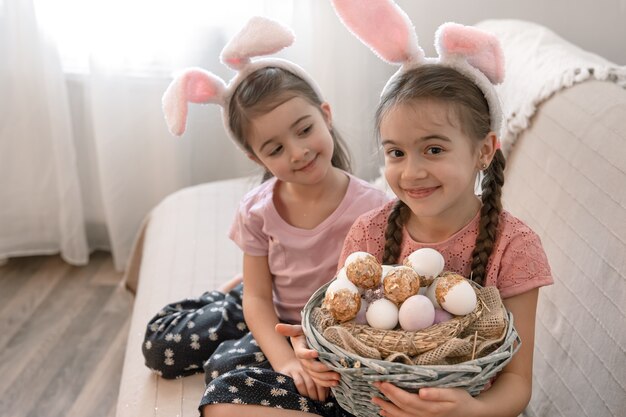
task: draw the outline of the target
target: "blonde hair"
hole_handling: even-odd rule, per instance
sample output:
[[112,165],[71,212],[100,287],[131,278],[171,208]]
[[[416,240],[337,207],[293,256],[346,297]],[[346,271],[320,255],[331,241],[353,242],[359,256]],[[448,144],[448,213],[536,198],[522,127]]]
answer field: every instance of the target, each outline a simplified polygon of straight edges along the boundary
[[[398,76],[386,90],[376,112],[376,128],[379,133],[381,121],[390,109],[399,104],[409,103],[416,100],[427,99],[439,100],[449,104],[460,122],[461,130],[467,135],[478,140],[483,139],[490,131],[490,116],[488,103],[480,88],[468,78],[454,69],[440,65],[429,64],[417,67]],[[500,213],[502,212],[501,191],[504,181],[505,157],[498,148],[491,163],[484,171],[482,183],[482,206],[480,216],[479,231],[472,254],[471,271],[471,278],[480,284],[484,284],[488,264],[495,242]],[[410,216],[410,209],[399,199],[389,216],[385,237],[385,244],[383,262],[387,264],[397,263],[402,239],[402,228]]]

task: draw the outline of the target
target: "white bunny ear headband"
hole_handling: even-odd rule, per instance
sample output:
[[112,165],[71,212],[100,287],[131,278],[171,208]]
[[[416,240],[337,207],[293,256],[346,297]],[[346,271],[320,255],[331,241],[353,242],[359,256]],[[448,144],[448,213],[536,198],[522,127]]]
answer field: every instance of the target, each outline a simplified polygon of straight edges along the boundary
[[301,78],[310,85],[321,100],[322,96],[319,88],[315,82],[301,67],[287,60],[276,58],[261,58],[253,60],[253,58],[275,53],[292,44],[294,40],[294,35],[290,29],[272,20],[261,17],[253,17],[242,29],[223,49],[220,56],[221,62],[238,72],[227,84],[216,75],[201,68],[188,68],[176,75],[164,94],[162,100],[163,111],[169,130],[173,135],[180,136],[185,132],[188,107],[188,103],[213,103],[221,106],[223,123],[226,131],[235,144],[245,151],[231,130],[229,124],[228,107],[231,97],[241,83],[249,75],[260,68],[269,67],[277,67],[292,73]]
[[499,135],[502,119],[501,109],[494,85],[502,82],[504,77],[504,61],[499,42],[495,36],[476,28],[452,23],[446,23],[440,26],[435,35],[435,46],[439,56],[435,58],[427,58],[418,43],[415,30],[408,16],[392,0],[369,0],[365,1],[343,0],[332,0],[333,7],[344,24],[356,37],[373,50],[375,54],[388,63],[401,65],[400,69],[390,78],[381,95],[385,93],[391,82],[400,74],[412,68],[425,64],[439,64],[453,68],[473,81],[482,91],[489,105],[492,130]]

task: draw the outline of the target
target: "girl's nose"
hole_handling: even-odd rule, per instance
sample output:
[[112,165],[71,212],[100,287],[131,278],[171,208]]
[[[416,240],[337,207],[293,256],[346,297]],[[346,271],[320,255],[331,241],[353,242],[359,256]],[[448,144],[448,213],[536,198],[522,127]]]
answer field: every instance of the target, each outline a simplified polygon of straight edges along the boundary
[[291,152],[291,158],[292,162],[298,162],[306,159],[310,151],[307,147],[303,146],[298,146],[296,145],[292,147]]
[[426,167],[423,161],[420,161],[419,158],[408,158],[405,166],[402,172],[402,178],[406,180],[416,180],[426,178],[428,174]]

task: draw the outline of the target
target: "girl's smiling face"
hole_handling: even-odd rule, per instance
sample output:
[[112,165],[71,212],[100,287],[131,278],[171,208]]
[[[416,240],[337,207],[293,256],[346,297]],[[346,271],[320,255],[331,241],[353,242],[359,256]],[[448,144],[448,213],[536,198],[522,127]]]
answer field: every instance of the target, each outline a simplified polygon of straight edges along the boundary
[[284,182],[291,182],[299,184],[315,184],[325,177],[332,166],[331,161],[334,148],[333,139],[330,132],[331,114],[329,105],[323,102],[319,109],[301,97],[297,96],[287,100],[270,111],[252,119],[247,137],[247,141],[254,154],[251,158],[268,169],[275,177]]
[[392,106],[383,116],[380,123],[380,134],[385,156],[385,178],[394,192],[412,211],[412,215],[420,219],[431,218],[437,221],[451,221],[461,218],[470,218],[477,212],[478,200],[474,193],[475,180],[481,165],[478,141],[465,134],[461,128],[459,119],[450,105],[443,101],[435,100],[421,99]]

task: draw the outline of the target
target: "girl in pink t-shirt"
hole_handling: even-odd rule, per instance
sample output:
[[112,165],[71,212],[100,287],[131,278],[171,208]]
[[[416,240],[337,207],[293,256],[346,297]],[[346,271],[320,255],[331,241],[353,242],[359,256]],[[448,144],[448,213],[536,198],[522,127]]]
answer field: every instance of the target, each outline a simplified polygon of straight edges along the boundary
[[271,415],[277,408],[303,410],[319,413],[338,409],[332,398],[327,400],[328,388],[316,385],[297,359],[288,339],[274,331],[278,322],[300,323],[300,312],[313,292],[333,278],[343,240],[354,220],[362,214],[387,202],[389,198],[380,190],[349,174],[349,161],[341,140],[333,127],[331,110],[315,83],[305,71],[289,61],[265,58],[252,60],[250,56],[288,45],[293,41],[290,30],[264,18],[254,18],[222,51],[222,60],[239,72],[227,86],[212,74],[194,68],[184,72],[168,87],[162,103],[173,133],[183,133],[187,102],[213,102],[223,105],[224,124],[230,137],[249,158],[265,169],[264,182],[246,195],[241,202],[229,235],[243,251],[243,283],[226,293],[208,292],[199,299],[170,304],[149,323],[143,350],[147,365],[165,377],[176,377],[204,370],[207,386],[199,407],[202,415]]
[[[414,250],[425,247],[434,248],[443,254],[446,268],[470,278],[482,285],[493,285],[499,289],[506,307],[514,315],[516,328],[523,342],[518,352],[500,373],[491,388],[472,398],[467,391],[457,388],[421,388],[417,394],[407,392],[388,382],[375,384],[388,399],[373,398],[372,402],[380,407],[382,416],[518,416],[530,401],[536,306],[539,286],[552,284],[550,269],[538,236],[521,221],[502,209],[500,201],[505,161],[497,136],[501,116],[493,84],[503,78],[498,41],[490,35],[472,28],[451,24],[442,25],[437,34],[438,59],[425,59],[416,44],[411,45],[411,28],[401,25],[409,19],[387,2],[377,2],[376,15],[369,16],[350,1],[335,0],[337,11],[353,32],[385,58],[394,57],[405,64],[385,86],[376,115],[376,123],[385,158],[385,178],[398,199],[359,218],[348,233],[339,262],[340,268],[348,255],[355,251],[369,251],[385,264],[399,263]],[[313,359],[317,353],[307,349],[300,335],[293,339],[296,353],[319,386],[337,386],[340,376]],[[384,45],[383,32],[393,29],[399,45],[392,51]],[[476,178],[482,176],[482,193],[479,199],[475,193]],[[280,332],[297,336],[297,330],[283,325]],[[386,13],[399,17],[387,25]]]

